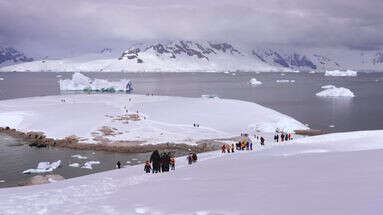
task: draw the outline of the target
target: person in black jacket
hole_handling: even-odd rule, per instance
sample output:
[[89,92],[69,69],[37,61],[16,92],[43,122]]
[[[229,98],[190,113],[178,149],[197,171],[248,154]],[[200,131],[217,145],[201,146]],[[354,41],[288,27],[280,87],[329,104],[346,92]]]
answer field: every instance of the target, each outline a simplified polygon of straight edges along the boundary
[[161,161],[161,157],[158,151],[159,150],[154,150],[150,158],[150,163],[152,163],[152,168],[153,166],[152,171],[153,173],[157,173],[161,171],[160,169]]
[[261,144],[262,147],[264,144],[265,139],[262,137],[260,138]]

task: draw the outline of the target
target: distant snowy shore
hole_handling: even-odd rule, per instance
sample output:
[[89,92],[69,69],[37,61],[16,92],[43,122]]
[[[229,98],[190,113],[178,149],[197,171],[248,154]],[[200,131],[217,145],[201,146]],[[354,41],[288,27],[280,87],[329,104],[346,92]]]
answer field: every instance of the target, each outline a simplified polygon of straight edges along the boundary
[[[290,117],[254,103],[235,100],[200,98],[191,98],[118,94],[93,94],[91,95],[71,95],[40,97],[0,101],[0,127],[9,127],[26,132],[32,131],[43,132],[47,137],[60,139],[68,137],[75,136],[82,142],[89,143],[137,142],[143,144],[178,143],[195,144],[201,140],[220,138],[229,138],[237,136],[242,132],[253,130],[273,133],[276,129],[289,132],[308,128]],[[196,128],[193,124],[201,125]]]

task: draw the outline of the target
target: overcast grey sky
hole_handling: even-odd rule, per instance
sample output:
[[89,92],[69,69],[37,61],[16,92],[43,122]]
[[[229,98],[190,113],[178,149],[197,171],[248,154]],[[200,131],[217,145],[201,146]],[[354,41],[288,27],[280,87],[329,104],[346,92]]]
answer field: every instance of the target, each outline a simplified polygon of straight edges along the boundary
[[14,46],[33,54],[64,54],[94,51],[104,47],[118,47],[125,48],[133,41],[183,39],[226,41],[243,44],[250,47],[258,44],[267,45],[287,45],[295,47],[328,47],[347,48],[364,50],[381,48],[383,44],[383,0],[377,0],[201,0],[25,0],[0,0],[0,43],[7,45]]

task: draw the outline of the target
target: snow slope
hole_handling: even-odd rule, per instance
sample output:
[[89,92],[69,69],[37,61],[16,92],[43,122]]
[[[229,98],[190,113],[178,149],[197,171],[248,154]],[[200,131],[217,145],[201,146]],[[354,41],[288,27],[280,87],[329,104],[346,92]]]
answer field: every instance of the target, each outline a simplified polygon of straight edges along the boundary
[[0,213],[5,215],[12,214],[176,214],[196,215],[203,214],[232,214],[293,215],[300,214],[323,215],[380,214],[383,208],[383,189],[380,185],[383,178],[383,168],[379,164],[383,162],[383,144],[380,140],[383,135],[383,130],[332,134],[303,139],[277,146],[267,146],[263,149],[256,145],[257,152],[239,152],[223,155],[217,152],[199,154],[199,162],[189,167],[184,158],[178,158],[175,172],[156,174],[144,174],[142,165],[104,172],[49,184],[26,187],[0,189]]
[[[42,131],[49,137],[62,138],[73,135],[87,139],[83,142],[94,142],[95,138],[102,136],[103,127],[112,128],[113,135],[105,137],[113,141],[123,140],[138,141],[144,141],[155,144],[169,142],[194,144],[197,140],[238,136],[241,132],[256,129],[262,132],[273,132],[277,129],[287,131],[306,128],[303,124],[285,115],[257,104],[235,100],[155,96],[119,94],[95,94],[71,95],[40,97],[0,101],[0,127],[8,126],[24,131]],[[201,124],[199,128],[193,127],[193,123]]]

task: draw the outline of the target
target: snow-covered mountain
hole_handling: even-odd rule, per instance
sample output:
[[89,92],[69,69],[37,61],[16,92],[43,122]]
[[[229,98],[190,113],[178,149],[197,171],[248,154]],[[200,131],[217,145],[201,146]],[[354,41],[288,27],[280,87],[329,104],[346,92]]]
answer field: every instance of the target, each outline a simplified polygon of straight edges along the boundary
[[98,52],[75,57],[60,59],[46,59],[37,61],[29,62],[31,59],[22,56],[17,62],[22,62],[16,65],[7,66],[0,68],[0,71],[103,71],[160,72],[182,72],[205,71],[295,71],[293,70],[306,71],[344,70],[348,69],[357,70],[378,70],[383,71],[383,51],[364,51],[337,49],[296,49],[276,47],[245,47],[235,46],[227,42],[191,41],[179,40],[181,41],[141,43],[130,46],[124,52],[118,52],[109,48],[105,48]]
[[15,64],[16,63],[29,62],[33,61],[33,58],[30,58],[24,55],[25,54],[11,47],[4,47],[0,46],[0,65],[4,66],[5,65]]
[[289,68],[278,67],[264,62],[256,58],[248,52],[243,52],[239,49],[228,43],[184,41],[179,41],[167,42],[145,43],[137,44],[132,46],[125,51],[118,57],[111,56],[105,57],[110,51],[109,49],[104,49],[97,55],[103,55],[98,57],[94,54],[73,58],[69,58],[58,60],[35,61],[1,68],[0,71],[134,71],[152,71],[175,72],[213,71],[290,71]]
[[252,50],[252,54],[259,59],[264,62],[269,64],[281,67],[290,68],[297,70],[317,70],[338,69],[342,69],[340,64],[334,60],[320,54],[314,53],[315,54],[310,54],[294,51],[296,50],[286,50],[266,48],[259,48]]

